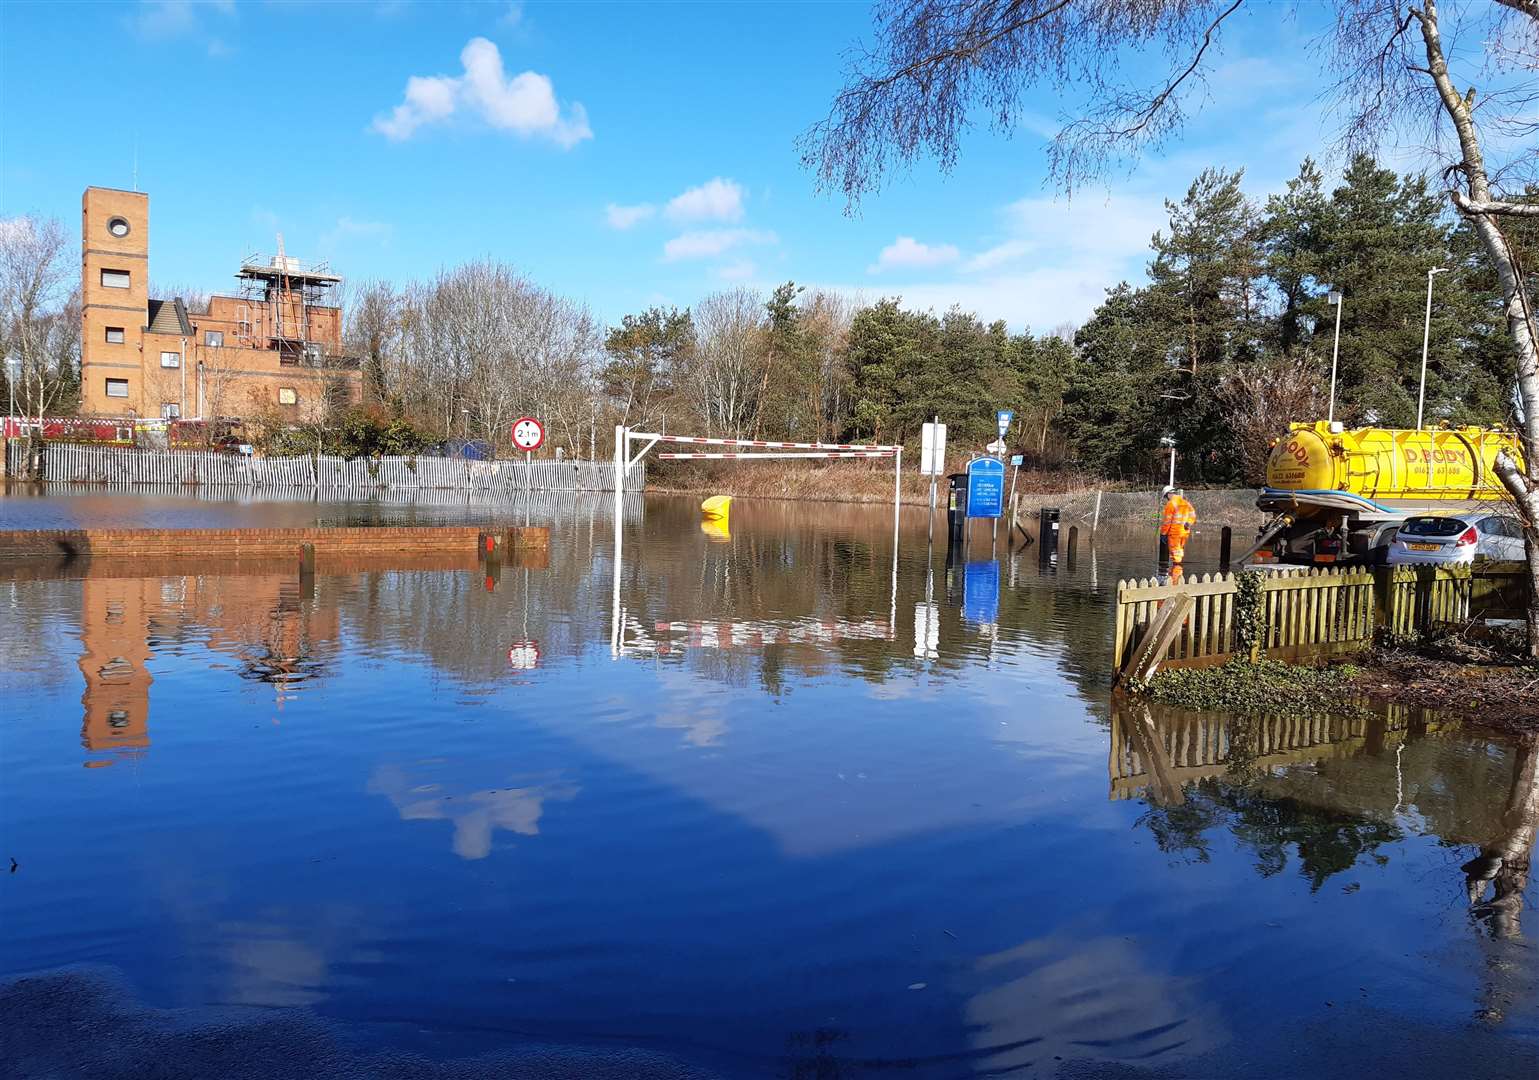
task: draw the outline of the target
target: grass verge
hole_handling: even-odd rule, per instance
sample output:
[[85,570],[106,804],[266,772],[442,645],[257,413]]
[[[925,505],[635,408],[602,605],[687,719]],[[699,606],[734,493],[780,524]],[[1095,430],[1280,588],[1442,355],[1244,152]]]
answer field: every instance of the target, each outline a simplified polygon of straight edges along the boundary
[[1351,714],[1363,708],[1356,702],[1354,688],[1361,671],[1355,665],[1341,664],[1322,667],[1301,667],[1273,660],[1249,661],[1237,658],[1217,667],[1159,670],[1146,684],[1129,686],[1156,701],[1183,709],[1274,714],[1280,712]]

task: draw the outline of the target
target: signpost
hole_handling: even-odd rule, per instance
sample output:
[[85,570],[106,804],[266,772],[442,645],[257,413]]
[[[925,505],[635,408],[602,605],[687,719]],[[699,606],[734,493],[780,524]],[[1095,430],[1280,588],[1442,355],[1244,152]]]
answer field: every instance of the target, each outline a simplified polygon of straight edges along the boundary
[[937,416],[934,421],[922,424],[921,458],[919,472],[930,477],[930,535],[933,543],[933,525],[937,491],[937,477],[944,474],[947,426],[939,422]]
[[[986,448],[1002,461],[1009,448],[1005,439],[1013,420],[1013,410],[997,410],[996,415],[997,426],[999,438]],[[998,521],[996,516],[993,531],[993,540],[997,544]],[[1014,484],[1012,480],[1012,497]]]
[[526,452],[526,465],[530,460],[530,455],[544,443],[545,429],[539,420],[526,416],[516,420],[511,429],[511,440],[514,446]]

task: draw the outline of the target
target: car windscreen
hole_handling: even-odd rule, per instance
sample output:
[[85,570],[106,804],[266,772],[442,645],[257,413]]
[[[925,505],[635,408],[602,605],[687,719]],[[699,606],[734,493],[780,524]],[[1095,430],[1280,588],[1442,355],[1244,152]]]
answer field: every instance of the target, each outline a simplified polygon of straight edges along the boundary
[[1462,519],[1443,517],[1415,517],[1409,519],[1401,525],[1398,531],[1400,536],[1441,537],[1451,537],[1459,535],[1469,527]]

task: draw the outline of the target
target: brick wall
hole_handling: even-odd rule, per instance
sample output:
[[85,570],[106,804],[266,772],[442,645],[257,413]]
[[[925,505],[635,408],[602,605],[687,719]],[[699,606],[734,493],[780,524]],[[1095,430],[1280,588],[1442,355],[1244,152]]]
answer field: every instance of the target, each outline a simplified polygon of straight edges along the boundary
[[318,559],[328,556],[422,555],[476,553],[482,529],[475,526],[444,526],[440,527],[358,527],[258,529],[113,529],[0,531],[0,560],[22,557],[163,558],[237,559],[296,558],[301,544],[312,543]]

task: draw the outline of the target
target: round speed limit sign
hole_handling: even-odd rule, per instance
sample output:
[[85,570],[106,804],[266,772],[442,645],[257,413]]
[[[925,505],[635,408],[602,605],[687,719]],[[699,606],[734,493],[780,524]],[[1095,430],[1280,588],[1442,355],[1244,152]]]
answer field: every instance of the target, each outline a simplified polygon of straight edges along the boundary
[[542,424],[537,420],[531,417],[522,417],[514,423],[511,430],[511,440],[515,448],[527,452],[531,452],[539,448],[543,443],[545,436],[545,431]]

